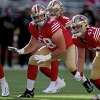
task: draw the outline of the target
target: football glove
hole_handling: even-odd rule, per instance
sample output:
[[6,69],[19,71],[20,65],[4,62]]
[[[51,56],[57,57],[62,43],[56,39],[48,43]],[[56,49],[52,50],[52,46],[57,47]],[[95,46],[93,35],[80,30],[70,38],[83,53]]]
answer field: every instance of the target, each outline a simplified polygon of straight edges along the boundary
[[24,54],[24,49],[16,49],[18,48],[8,46],[8,50],[19,54]]
[[51,53],[47,54],[49,55],[34,55],[34,60],[38,61],[36,62],[39,63],[44,62],[50,60],[51,58]]
[[75,75],[74,74],[74,79],[78,81],[82,80],[82,78],[80,74],[81,73],[77,71]]

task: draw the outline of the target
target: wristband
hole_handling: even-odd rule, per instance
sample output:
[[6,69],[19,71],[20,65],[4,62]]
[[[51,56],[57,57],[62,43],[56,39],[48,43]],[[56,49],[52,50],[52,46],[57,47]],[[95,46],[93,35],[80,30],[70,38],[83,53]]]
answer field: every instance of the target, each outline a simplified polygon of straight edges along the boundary
[[20,48],[19,52],[18,50],[19,54],[24,54],[25,51],[23,47],[21,50]]

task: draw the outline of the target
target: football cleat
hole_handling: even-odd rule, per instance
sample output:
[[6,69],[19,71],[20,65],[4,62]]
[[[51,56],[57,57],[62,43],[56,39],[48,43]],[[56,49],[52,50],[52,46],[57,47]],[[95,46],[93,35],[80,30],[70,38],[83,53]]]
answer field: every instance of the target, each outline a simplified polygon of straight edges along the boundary
[[55,82],[51,82],[49,86],[47,86],[49,87],[42,91],[45,93],[57,93],[61,88],[65,87],[66,84],[65,83],[63,79],[61,80],[59,80]]
[[66,86],[66,82],[65,84],[64,79],[56,81],[56,89],[58,90]]
[[93,91],[93,84],[87,79],[88,80],[84,82],[83,85],[89,94],[90,93]]
[[44,90],[42,91],[45,93],[56,93],[57,91],[55,86],[56,82],[55,80],[55,82],[51,82],[48,87]]
[[10,92],[9,91],[8,83],[6,82],[5,84],[1,84],[2,96],[7,97],[5,96],[9,96]]
[[34,89],[31,91],[27,89],[26,89],[24,93],[23,94],[18,96],[20,99],[20,97],[27,98],[32,98],[34,95]]

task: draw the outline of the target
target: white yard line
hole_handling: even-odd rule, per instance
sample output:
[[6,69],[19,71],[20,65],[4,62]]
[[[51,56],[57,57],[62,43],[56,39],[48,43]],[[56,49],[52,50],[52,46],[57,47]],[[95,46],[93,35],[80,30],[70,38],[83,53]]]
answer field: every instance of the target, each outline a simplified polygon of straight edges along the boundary
[[[70,94],[66,95],[68,94],[64,95],[58,95],[60,94],[56,95],[50,95],[52,94],[48,95],[43,95],[45,94],[41,95],[43,94],[39,95],[35,95],[35,97],[33,98],[26,99],[28,98],[22,98],[21,100],[49,100],[53,99],[51,100],[56,99],[57,100],[57,99],[61,100],[65,99],[63,100],[67,99],[65,100],[72,100],[70,99],[75,100],[84,100],[82,99],[87,100],[89,100],[93,98],[93,95],[75,95],[71,94],[73,95]],[[17,97],[0,97],[0,100],[19,100]]]

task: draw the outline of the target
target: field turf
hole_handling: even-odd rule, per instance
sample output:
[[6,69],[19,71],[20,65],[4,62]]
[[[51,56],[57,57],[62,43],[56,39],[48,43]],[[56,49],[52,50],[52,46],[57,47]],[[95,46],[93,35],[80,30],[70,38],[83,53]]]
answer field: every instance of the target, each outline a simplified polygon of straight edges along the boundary
[[[72,76],[68,70],[60,69],[59,74],[60,77],[64,79],[66,83],[66,87],[59,91],[57,92],[59,93],[53,94],[46,94],[42,93],[42,90],[46,88],[48,86],[49,82],[48,78],[41,73],[39,72],[38,78],[37,79],[36,88],[35,97],[33,98],[28,99],[26,98],[17,98],[18,95],[22,93],[23,93],[24,89],[25,91],[26,85],[26,70],[14,70],[10,69],[12,70],[7,70],[5,71],[6,75],[6,78],[9,84],[10,89],[10,93],[11,92],[9,97],[1,97],[0,95],[0,100],[91,100],[91,99],[94,95],[99,93],[99,92],[94,86],[94,90],[91,94],[87,93],[83,86],[81,84],[83,83],[75,81],[72,77]],[[90,71],[86,71],[86,75],[88,76],[89,72]]]

